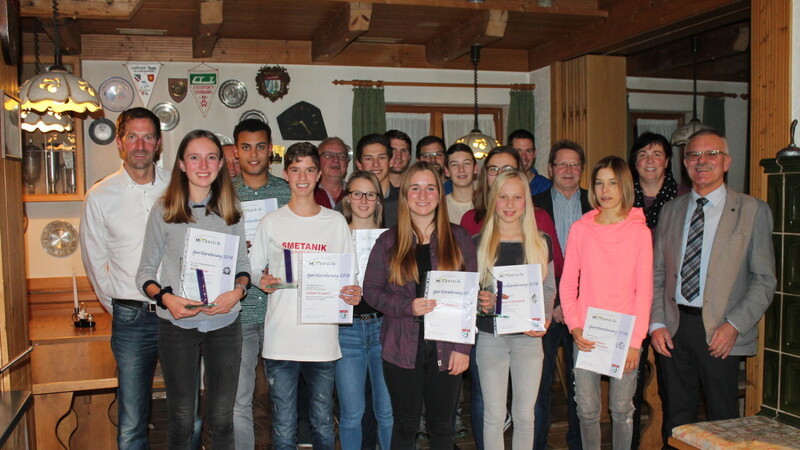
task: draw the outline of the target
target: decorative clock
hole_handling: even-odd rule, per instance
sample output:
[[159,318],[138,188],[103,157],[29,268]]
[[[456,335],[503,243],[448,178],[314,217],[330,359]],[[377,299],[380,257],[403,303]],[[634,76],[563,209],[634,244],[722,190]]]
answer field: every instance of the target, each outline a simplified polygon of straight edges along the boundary
[[311,141],[319,141],[328,137],[321,110],[316,106],[304,101],[301,101],[290,107],[280,114],[277,118],[277,122],[283,139],[288,140]]

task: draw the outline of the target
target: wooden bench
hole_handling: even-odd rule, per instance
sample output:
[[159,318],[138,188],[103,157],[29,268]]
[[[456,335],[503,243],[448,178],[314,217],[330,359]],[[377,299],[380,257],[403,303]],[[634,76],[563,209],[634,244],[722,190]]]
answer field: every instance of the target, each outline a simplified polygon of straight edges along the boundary
[[770,418],[762,416],[751,416],[742,418],[727,420],[695,423],[674,428],[668,444],[680,450],[689,450],[700,449],[704,450],[719,449],[765,450],[792,449],[800,449],[800,429],[782,423]]

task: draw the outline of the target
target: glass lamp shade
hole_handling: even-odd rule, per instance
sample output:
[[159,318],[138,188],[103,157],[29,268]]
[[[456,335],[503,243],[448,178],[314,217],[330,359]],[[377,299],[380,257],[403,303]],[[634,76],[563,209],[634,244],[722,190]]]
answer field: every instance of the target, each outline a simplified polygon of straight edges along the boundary
[[64,70],[58,69],[51,70],[35,75],[26,81],[20,88],[21,109],[41,111],[50,111],[61,113],[69,111],[80,113],[88,111],[93,112],[101,109],[100,101],[95,89],[86,81]]
[[693,135],[696,132],[705,129],[711,129],[712,127],[702,123],[697,118],[693,118],[690,122],[677,129],[671,136],[670,141],[673,146],[684,146],[687,142],[689,137]]
[[473,129],[470,133],[456,140],[455,143],[461,143],[465,144],[471,148],[476,159],[482,159],[495,147],[501,145],[494,137],[484,134],[478,129]]
[[23,110],[21,113],[21,128],[25,131],[32,132],[36,131],[47,132],[58,132],[71,131],[73,127],[72,119],[68,116],[53,112],[41,113],[34,111],[27,111]]

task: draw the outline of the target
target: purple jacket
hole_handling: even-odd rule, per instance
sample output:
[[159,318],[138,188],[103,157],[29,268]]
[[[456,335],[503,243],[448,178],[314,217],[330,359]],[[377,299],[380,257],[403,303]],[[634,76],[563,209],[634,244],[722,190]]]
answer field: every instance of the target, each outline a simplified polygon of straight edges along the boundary
[[[382,233],[374,245],[366,268],[363,288],[365,301],[371,306],[384,314],[384,318],[381,332],[382,358],[386,361],[402,368],[411,369],[415,367],[420,323],[415,322],[411,304],[416,297],[416,289],[413,281],[401,286],[388,282],[390,260],[396,240],[397,227]],[[470,237],[464,229],[456,225],[450,225],[455,239],[462,252],[467,272],[477,272],[476,250]],[[456,351],[469,356],[472,345],[467,344],[457,344],[446,342],[437,342],[437,350],[440,372],[448,369],[450,353]],[[437,233],[431,235],[431,266],[435,271],[438,266],[438,259],[435,251],[437,243]]]

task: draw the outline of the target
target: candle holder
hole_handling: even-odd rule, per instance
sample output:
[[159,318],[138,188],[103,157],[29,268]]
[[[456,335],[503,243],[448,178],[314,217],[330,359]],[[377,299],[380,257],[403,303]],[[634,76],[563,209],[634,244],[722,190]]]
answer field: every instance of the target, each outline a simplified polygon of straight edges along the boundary
[[93,319],[93,314],[86,314],[86,307],[85,302],[80,303],[80,308],[75,308],[72,316],[72,320],[75,327],[82,328],[91,328],[96,326],[96,323]]

